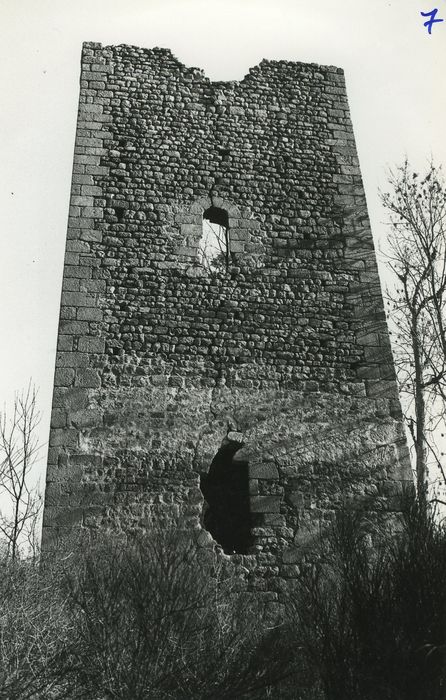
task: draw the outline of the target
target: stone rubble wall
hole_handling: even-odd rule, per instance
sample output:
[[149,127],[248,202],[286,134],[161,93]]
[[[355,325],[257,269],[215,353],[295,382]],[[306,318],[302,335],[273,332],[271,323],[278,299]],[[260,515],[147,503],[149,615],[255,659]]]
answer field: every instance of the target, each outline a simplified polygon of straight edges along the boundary
[[[203,498],[198,485],[226,435],[235,432],[244,443],[243,455],[249,462],[254,544],[251,555],[239,556],[256,586],[276,593],[294,572],[302,549],[345,499],[389,513],[398,508],[398,494],[412,480],[375,257],[342,72],[339,68],[282,61],[263,61],[238,82],[210,82],[199,69],[185,67],[167,50],[86,43],[83,48],[79,106],[56,367],[45,506],[43,543],[45,548],[75,527],[145,528],[157,523],[191,528],[206,547],[216,545],[202,527]],[[204,211],[212,205],[226,210],[229,218],[230,268],[211,272],[199,264],[198,249]]]

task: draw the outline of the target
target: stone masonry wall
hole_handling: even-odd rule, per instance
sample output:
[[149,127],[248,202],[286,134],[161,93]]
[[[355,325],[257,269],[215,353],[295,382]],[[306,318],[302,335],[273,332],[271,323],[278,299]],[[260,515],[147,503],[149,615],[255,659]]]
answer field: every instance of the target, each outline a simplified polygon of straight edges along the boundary
[[[339,68],[281,61],[263,61],[239,82],[210,82],[199,69],[185,67],[167,50],[126,46],[106,47],[84,44],[55,382],[44,519],[44,548],[73,527],[145,528],[155,523],[191,528],[206,547],[217,546],[203,527],[203,496],[198,485],[225,437],[245,443],[238,457],[248,461],[253,544],[250,555],[234,555],[248,570],[254,586],[276,593],[293,572],[303,546],[345,499],[389,512],[397,508],[397,497],[411,476],[374,252],[342,73]],[[209,271],[199,263],[198,250],[204,211],[213,205],[228,213],[230,262],[228,269]]]

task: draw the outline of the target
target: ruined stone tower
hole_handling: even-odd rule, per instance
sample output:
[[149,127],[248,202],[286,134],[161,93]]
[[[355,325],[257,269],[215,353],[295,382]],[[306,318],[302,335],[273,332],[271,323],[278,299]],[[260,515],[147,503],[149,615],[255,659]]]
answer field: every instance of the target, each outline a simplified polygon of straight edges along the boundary
[[240,555],[252,573],[266,576],[271,590],[290,575],[303,545],[344,499],[392,511],[404,482],[411,479],[376,263],[342,73],[337,67],[264,60],[239,82],[210,82],[199,69],[185,67],[168,50],[84,44],[55,383],[44,518],[44,548],[73,527],[111,526],[127,529],[173,524],[194,530],[204,543]]

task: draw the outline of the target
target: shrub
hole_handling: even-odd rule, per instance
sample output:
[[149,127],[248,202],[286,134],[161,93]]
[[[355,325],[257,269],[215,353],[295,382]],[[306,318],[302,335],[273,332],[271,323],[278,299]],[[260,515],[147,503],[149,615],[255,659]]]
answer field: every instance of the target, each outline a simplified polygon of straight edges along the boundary
[[51,689],[54,683],[53,669],[70,633],[70,625],[64,602],[57,584],[57,576],[51,568],[42,569],[33,561],[14,561],[2,559],[0,563],[0,697],[10,700],[26,700],[30,698],[44,698],[51,697]]
[[446,677],[446,531],[432,516],[426,517],[415,502],[405,502],[400,531],[396,534],[367,520],[364,513],[343,511],[339,513],[332,530],[321,543],[315,563],[303,567],[295,594],[289,603],[295,630],[309,665],[319,677],[327,700],[444,700]]
[[66,698],[117,698],[130,700],[184,698],[218,700],[248,697],[266,697],[268,687],[279,682],[289,671],[289,650],[285,646],[281,628],[267,625],[264,606],[257,598],[247,595],[234,572],[225,571],[188,541],[173,532],[155,533],[126,542],[116,538],[102,538],[83,555],[76,558],[65,577],[65,586],[75,630],[72,643],[67,649],[65,661],[58,671],[64,680]]

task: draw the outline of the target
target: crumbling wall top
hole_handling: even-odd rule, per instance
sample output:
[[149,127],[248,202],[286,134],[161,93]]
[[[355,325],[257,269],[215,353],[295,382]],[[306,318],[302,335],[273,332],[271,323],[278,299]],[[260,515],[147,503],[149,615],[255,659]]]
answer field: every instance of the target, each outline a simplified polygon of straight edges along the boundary
[[170,48],[159,47],[143,48],[128,44],[110,45],[103,46],[100,42],[83,42],[83,53],[96,52],[103,52],[105,55],[112,52],[138,54],[142,56],[149,56],[157,60],[165,59],[176,64],[183,70],[202,76],[205,81],[214,84],[241,83],[260,73],[267,72],[271,69],[275,71],[280,70],[284,72],[294,71],[303,72],[312,72],[316,69],[321,71],[335,74],[344,75],[344,71],[342,68],[332,65],[294,61],[269,59],[264,58],[257,64],[251,67],[241,80],[237,81],[211,81],[205,74],[204,69],[192,66],[188,66],[177,58]]

